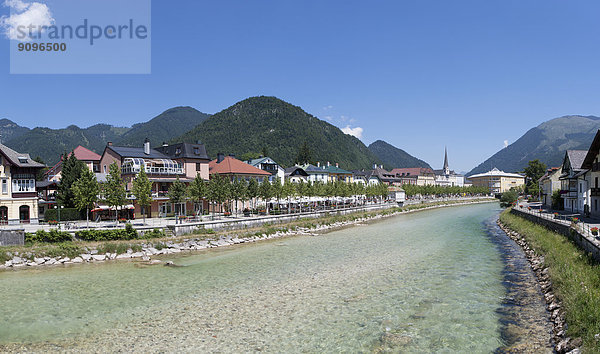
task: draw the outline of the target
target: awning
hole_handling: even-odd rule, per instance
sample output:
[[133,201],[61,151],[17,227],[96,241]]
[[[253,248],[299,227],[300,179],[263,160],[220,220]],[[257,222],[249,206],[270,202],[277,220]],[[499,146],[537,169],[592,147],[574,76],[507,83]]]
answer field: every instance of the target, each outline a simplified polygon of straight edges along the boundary
[[[103,205],[101,205],[96,208],[91,210],[93,212],[95,212],[105,210],[109,210],[114,211],[115,209],[115,206],[111,207]],[[131,210],[135,209],[134,205],[130,204],[123,206],[118,206],[116,209],[117,210],[129,209]]]

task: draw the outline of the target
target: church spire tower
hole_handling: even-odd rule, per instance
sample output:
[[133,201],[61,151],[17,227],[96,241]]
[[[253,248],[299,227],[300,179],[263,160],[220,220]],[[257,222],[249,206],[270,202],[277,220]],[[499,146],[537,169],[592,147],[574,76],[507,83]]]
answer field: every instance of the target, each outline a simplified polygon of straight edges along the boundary
[[445,147],[445,154],[444,158],[443,171],[444,175],[450,175],[450,172],[448,162],[447,151],[447,147]]

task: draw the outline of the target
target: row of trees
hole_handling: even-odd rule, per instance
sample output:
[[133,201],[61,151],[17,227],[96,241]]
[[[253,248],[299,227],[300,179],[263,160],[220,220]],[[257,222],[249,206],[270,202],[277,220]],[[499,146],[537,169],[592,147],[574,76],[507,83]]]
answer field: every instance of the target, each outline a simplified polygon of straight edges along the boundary
[[471,186],[467,187],[451,186],[444,186],[428,185],[420,186],[414,185],[406,184],[401,187],[405,190],[407,197],[410,197],[420,195],[442,196],[459,195],[478,195],[489,194],[489,188],[484,186]]

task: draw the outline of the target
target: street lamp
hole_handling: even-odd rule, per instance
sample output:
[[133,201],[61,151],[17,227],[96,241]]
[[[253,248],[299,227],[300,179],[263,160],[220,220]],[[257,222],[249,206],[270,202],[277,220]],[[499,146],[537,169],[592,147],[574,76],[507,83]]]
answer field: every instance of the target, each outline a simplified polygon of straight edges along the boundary
[[60,209],[64,208],[64,206],[62,205],[58,205],[58,203],[55,207],[57,210],[58,218],[57,223],[60,223]]

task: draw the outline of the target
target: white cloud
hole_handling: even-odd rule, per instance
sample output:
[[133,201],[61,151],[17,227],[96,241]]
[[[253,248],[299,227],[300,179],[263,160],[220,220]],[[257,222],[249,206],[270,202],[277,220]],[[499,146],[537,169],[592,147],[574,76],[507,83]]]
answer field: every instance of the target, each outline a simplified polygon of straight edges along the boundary
[[37,35],[38,30],[43,31],[43,27],[47,27],[53,25],[55,21],[50,10],[47,5],[39,2],[33,2],[29,3],[21,0],[6,0],[3,6],[11,8],[11,16],[0,16],[0,26],[4,31],[5,36],[9,39],[23,41],[30,41],[29,32],[29,27],[34,26],[33,34]]
[[508,140],[504,140],[503,144],[504,142],[504,148],[508,147],[509,143],[508,144]]
[[322,110],[327,111],[333,109],[333,106],[331,105],[329,105],[322,108],[324,109]]
[[343,133],[354,136],[359,139],[362,138],[363,130],[364,129],[360,127],[350,128],[350,126],[348,124],[347,126],[341,129]]
[[333,117],[331,116],[325,116],[324,118],[329,121],[332,122],[333,121]]

